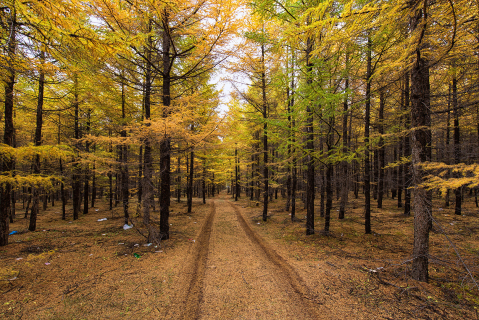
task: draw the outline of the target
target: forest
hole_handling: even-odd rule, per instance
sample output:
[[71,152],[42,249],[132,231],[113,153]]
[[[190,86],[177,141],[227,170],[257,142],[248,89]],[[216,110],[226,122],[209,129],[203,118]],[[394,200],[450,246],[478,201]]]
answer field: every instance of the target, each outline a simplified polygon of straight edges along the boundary
[[[386,296],[396,297],[394,310],[374,305],[379,318],[477,318],[478,297],[479,133],[479,1],[464,0],[250,0],[1,0],[0,5],[0,241],[1,315],[22,318],[18,315],[35,311],[35,306],[18,302],[23,292],[35,293],[27,274],[47,274],[44,270],[68,243],[84,242],[108,251],[100,238],[111,233],[111,243],[130,241],[131,247],[119,255],[138,259],[138,272],[151,272],[143,252],[163,254],[158,263],[163,271],[180,269],[179,257],[191,256],[191,278],[183,279],[177,272],[167,280],[172,296],[145,314],[146,318],[222,318],[202,305],[210,295],[211,271],[216,270],[214,250],[248,240],[283,278],[277,280],[296,293],[304,318],[337,318],[339,314],[318,314],[318,305],[327,304],[311,279],[294,252],[308,256],[308,261],[325,260],[324,269],[353,259],[358,277],[376,282]],[[85,282],[69,283],[65,277],[58,300],[70,302]],[[367,307],[371,301],[368,285],[359,290],[357,285],[349,292]],[[233,227],[244,231],[244,240],[228,238],[227,216],[237,219]],[[45,309],[36,315],[41,318],[64,317],[63,311]],[[95,268],[95,264],[82,265],[85,257],[70,261],[70,273],[79,268]],[[264,311],[261,315],[243,314],[244,318],[289,318]],[[342,256],[334,250],[346,241],[352,251]],[[236,285],[252,285],[242,272]],[[121,305],[123,316],[131,316],[130,306]],[[83,312],[100,317],[82,309],[66,317],[76,318]],[[174,309],[179,300],[188,307]],[[357,319],[368,319],[365,309]],[[214,242],[221,229],[225,236]]]

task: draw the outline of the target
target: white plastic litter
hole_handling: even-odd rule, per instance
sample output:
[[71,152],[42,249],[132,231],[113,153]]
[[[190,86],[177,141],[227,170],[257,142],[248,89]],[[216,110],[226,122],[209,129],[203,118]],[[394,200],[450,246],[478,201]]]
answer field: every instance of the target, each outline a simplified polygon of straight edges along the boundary
[[152,245],[152,243],[146,243],[148,244],[143,244],[143,246],[148,247]]
[[102,221],[106,221],[108,219],[106,218],[102,218],[97,220],[98,222]]
[[123,227],[124,230],[127,230],[133,228],[133,226],[131,225],[125,224]]

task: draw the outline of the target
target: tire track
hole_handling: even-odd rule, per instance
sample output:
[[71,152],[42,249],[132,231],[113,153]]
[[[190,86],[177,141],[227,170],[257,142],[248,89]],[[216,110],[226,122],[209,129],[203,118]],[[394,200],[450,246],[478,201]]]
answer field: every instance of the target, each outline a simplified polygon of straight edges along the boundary
[[311,319],[317,319],[321,318],[317,311],[318,307],[318,301],[315,301],[309,291],[310,291],[305,282],[297,273],[291,265],[273,249],[269,247],[261,237],[255,232],[251,228],[244,218],[237,206],[229,202],[229,204],[233,207],[237,217],[237,219],[248,238],[253,244],[257,246],[264,255],[266,260],[277,268],[279,272],[274,275],[279,278],[279,280],[291,287],[293,289],[287,292],[294,304],[300,304],[302,311],[306,313]]
[[198,319],[199,315],[199,308],[203,298],[203,292],[205,273],[208,256],[211,232],[216,211],[214,202],[213,200],[211,210],[207,218],[200,231],[199,237],[196,241],[197,245],[193,253],[193,258],[185,270],[186,274],[190,276],[188,288],[185,293],[185,297],[184,301],[183,310],[179,319]]

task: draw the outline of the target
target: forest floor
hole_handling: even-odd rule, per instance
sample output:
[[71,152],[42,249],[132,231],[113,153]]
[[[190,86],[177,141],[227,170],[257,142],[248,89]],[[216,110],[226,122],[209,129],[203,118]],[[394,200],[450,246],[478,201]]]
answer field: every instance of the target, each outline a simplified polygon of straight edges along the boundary
[[[441,208],[442,200],[435,202],[435,222],[431,238],[430,283],[412,281],[409,276],[412,247],[413,217],[405,217],[394,200],[385,200],[384,209],[373,209],[373,234],[364,235],[362,199],[351,199],[345,220],[338,220],[335,205],[331,225],[331,233],[327,236],[320,234],[324,221],[317,213],[315,235],[306,236],[304,220],[293,223],[284,208],[284,200],[274,200],[270,204],[268,222],[261,221],[261,207],[245,199],[233,202],[230,195],[223,193],[204,204],[195,198],[193,213],[187,215],[185,202],[177,203],[172,200],[170,239],[157,246],[145,244],[146,239],[134,229],[123,230],[122,207],[109,211],[106,203],[101,202],[78,220],[61,220],[59,204],[40,214],[36,232],[25,232],[28,225],[25,219],[20,218],[21,204],[17,204],[17,220],[9,228],[20,232],[10,236],[10,244],[0,249],[0,318],[17,319],[247,319],[478,319],[479,298],[475,285],[463,267],[462,260],[475,276],[479,276],[479,211],[469,199],[461,216],[454,215],[453,207]],[[296,217],[304,219],[305,212],[301,205]],[[461,254],[461,260],[456,256],[455,249]]]

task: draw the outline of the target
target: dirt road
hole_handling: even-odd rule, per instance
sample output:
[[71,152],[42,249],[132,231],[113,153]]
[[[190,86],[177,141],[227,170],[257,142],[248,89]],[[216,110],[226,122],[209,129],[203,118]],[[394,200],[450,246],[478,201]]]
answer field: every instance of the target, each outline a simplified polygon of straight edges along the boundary
[[[171,238],[159,247],[148,244],[139,231],[134,229],[124,230],[121,207],[109,211],[107,202],[100,203],[95,212],[75,221],[59,221],[55,206],[38,217],[43,229],[33,233],[27,232],[13,236],[15,242],[0,251],[0,318],[23,319],[248,319],[474,319],[476,315],[472,305],[465,302],[458,308],[459,299],[453,300],[450,290],[442,286],[411,281],[407,276],[407,265],[390,263],[404,257],[407,239],[396,236],[387,224],[377,234],[362,235],[360,211],[351,212],[349,218],[337,223],[335,233],[328,237],[319,235],[309,236],[304,235],[304,223],[292,223],[281,201],[271,202],[268,222],[262,223],[260,209],[244,199],[234,203],[228,194],[223,193],[204,204],[196,198],[193,212],[186,213],[186,202],[172,202],[170,220],[172,227]],[[396,229],[407,232],[409,223],[402,217],[392,217]],[[23,230],[26,220],[18,218],[11,230]],[[303,218],[304,211],[296,216]]]
[[242,213],[242,208],[225,199],[218,199],[213,202],[212,208],[202,227],[194,248],[185,264],[182,274],[180,287],[183,294],[178,304],[183,306],[181,310],[176,310],[181,314],[180,318],[187,319],[317,319],[318,302],[311,294],[304,281],[286,261],[279,255],[252,229]]

